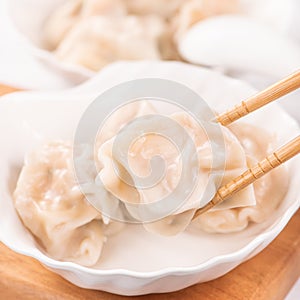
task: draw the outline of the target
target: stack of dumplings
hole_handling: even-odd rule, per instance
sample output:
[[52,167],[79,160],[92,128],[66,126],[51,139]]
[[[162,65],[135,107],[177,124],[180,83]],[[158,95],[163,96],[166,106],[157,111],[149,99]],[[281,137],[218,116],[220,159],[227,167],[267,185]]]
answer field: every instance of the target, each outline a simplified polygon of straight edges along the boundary
[[[262,223],[278,206],[285,195],[288,185],[288,177],[285,167],[281,166],[209,211],[192,221],[195,211],[211,200],[220,184],[224,185],[263,158],[274,148],[275,138],[269,133],[252,125],[237,123],[224,128],[220,125],[225,144],[225,155],[217,136],[210,133],[210,142],[206,133],[190,115],[182,110],[165,115],[180,125],[189,135],[195,146],[198,165],[198,180],[195,188],[188,199],[170,214],[162,218],[134,226],[143,226],[146,231],[165,236],[172,236],[187,230],[195,235],[202,230],[213,233],[228,233],[243,230],[252,222]],[[63,141],[51,141],[27,156],[14,193],[14,204],[19,215],[24,224],[36,238],[38,242],[50,256],[58,260],[75,262],[87,266],[93,266],[99,259],[106,240],[113,234],[122,234],[122,226],[133,226],[129,225],[115,226],[118,222],[103,215],[90,204],[82,193],[75,175],[73,165],[73,147],[71,143]],[[129,104],[114,112],[107,120],[98,135],[95,144],[96,154],[93,158],[99,172],[93,175],[96,182],[96,177],[101,178],[105,193],[100,194],[108,198],[97,200],[108,203],[113,195],[121,204],[115,209],[124,210],[136,219],[142,221],[138,204],[152,203],[172,193],[180,181],[180,174],[183,168],[177,149],[167,140],[156,134],[149,134],[131,144],[128,151],[130,170],[127,165],[120,166],[125,170],[145,177],[149,171],[149,164],[153,156],[160,155],[166,163],[165,175],[158,184],[147,189],[139,188],[133,179],[133,185],[129,185],[118,177],[113,167],[113,161],[122,164],[122,158],[115,154],[112,148],[117,135],[124,126],[139,117],[159,113],[149,101],[137,101]],[[219,151],[211,152],[210,143],[214,143]],[[195,161],[191,160],[187,170],[191,170]],[[131,203],[137,204],[137,208],[132,208]],[[162,124],[154,124],[157,128]]]

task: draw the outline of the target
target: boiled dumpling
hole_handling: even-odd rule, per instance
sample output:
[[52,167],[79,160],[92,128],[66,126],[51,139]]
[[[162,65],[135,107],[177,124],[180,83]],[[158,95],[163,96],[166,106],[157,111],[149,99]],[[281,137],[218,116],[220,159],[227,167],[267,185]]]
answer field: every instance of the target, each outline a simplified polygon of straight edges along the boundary
[[[156,202],[171,194],[179,183],[182,170],[180,155],[177,148],[166,139],[156,134],[149,134],[144,136],[131,145],[128,152],[128,165],[124,164],[124,155],[113,153],[113,147],[116,137],[112,138],[99,147],[98,158],[103,167],[99,174],[105,188],[117,198],[124,203],[130,214],[135,218],[143,221],[144,205],[131,206],[131,204],[147,204]],[[198,160],[200,164],[197,184],[195,189],[186,202],[175,208],[171,216],[153,223],[145,222],[144,226],[147,230],[166,235],[172,235],[184,230],[189,224],[196,209],[206,204],[214,195],[218,186],[225,183],[239,175],[248,168],[244,150],[235,136],[226,128],[222,128],[225,139],[225,157],[221,148],[212,156],[210,145],[205,131],[186,113],[180,112],[169,116],[186,130],[194,142],[197,150],[197,158],[191,161],[194,165]],[[149,188],[139,189],[135,179],[130,177],[132,173],[140,177],[146,177],[150,170],[150,159],[155,156],[160,156],[166,164],[164,178],[157,184]],[[221,209],[233,207],[255,205],[253,187],[249,186],[224,203],[220,204],[217,209]],[[115,165],[132,180],[133,184],[127,184],[115,171]],[[192,157],[193,153],[186,144],[184,151],[188,157]],[[153,132],[159,132],[161,124],[153,124]],[[186,166],[186,170],[189,174],[193,166]],[[135,127],[138,133],[145,128]],[[224,141],[214,140],[215,145]],[[185,184],[180,185],[185,189]],[[212,158],[215,160],[213,165]],[[212,180],[208,181],[211,176]]]
[[81,21],[75,26],[71,30],[58,47],[55,52],[59,59],[66,62],[82,65],[93,70],[97,70],[108,64],[117,60],[130,60],[153,59],[160,59],[160,40],[165,30],[165,25],[163,21],[157,17],[153,16],[145,17],[140,17],[130,16],[117,18],[96,16]]
[[[268,217],[278,206],[285,195],[288,185],[288,175],[284,166],[280,166],[271,172],[265,175],[261,178],[255,181],[253,185],[256,201],[256,205],[252,206],[234,208],[215,211],[210,211],[200,216],[192,222],[191,227],[193,229],[224,233],[233,232],[242,230],[248,226],[249,222],[255,222],[259,223],[265,221]],[[274,144],[274,137],[260,128],[259,132],[255,126],[244,124],[231,124],[230,128],[238,138],[244,148],[250,164],[253,165],[267,156],[272,149],[277,148]]]
[[88,266],[95,264],[98,260],[100,256],[105,238],[104,233],[104,229],[101,214],[96,210],[86,201],[77,184],[73,173],[72,164],[72,148],[70,144],[62,142],[52,142],[44,145],[40,150],[34,152],[27,157],[25,164],[20,175],[14,195],[14,203],[18,213],[24,224],[33,234],[42,245],[48,254],[55,259],[74,262]]
[[52,13],[45,24],[44,31],[45,35],[44,40],[45,46],[51,50],[56,48],[62,41],[65,37],[68,32],[80,21],[91,16],[98,15],[117,16],[121,16],[126,14],[126,10],[121,0],[68,0],[60,7]]

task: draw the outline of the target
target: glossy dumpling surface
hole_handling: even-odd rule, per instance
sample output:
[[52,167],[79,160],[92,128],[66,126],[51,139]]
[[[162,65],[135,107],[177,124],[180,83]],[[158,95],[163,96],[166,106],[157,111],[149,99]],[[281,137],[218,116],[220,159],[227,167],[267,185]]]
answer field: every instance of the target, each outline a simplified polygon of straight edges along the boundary
[[18,213],[24,224],[34,235],[49,255],[57,260],[71,261],[88,266],[95,264],[99,259],[104,241],[103,224],[100,213],[93,208],[85,199],[78,186],[75,179],[72,168],[72,148],[69,143],[61,142],[52,142],[42,146],[40,149],[28,155],[24,166],[21,172],[14,195],[14,203]]
[[[128,210],[135,218],[143,220],[139,208],[132,209],[131,203],[141,204],[141,209],[146,204],[157,202],[171,194],[180,183],[182,190],[186,186],[180,182],[182,169],[181,153],[166,139],[156,134],[149,134],[134,142],[128,150],[128,164],[122,164],[124,155],[114,153],[113,148],[117,135],[117,131],[113,137],[111,132],[112,137],[99,146],[98,159],[102,168],[99,174],[106,189],[117,198],[124,203]],[[196,147],[197,159],[190,162],[193,164],[199,162],[197,183],[193,192],[188,199],[183,199],[178,207],[174,208],[171,215],[158,221],[144,224],[146,229],[164,235],[172,235],[184,230],[190,222],[195,210],[209,202],[214,195],[219,185],[224,184],[239,175],[248,168],[247,159],[244,149],[234,134],[226,128],[222,128],[222,139],[212,141],[217,146],[213,153],[206,133],[191,116],[183,112],[177,112],[168,117],[175,121],[188,133]],[[154,186],[147,188],[138,188],[138,184],[127,184],[115,171],[116,164],[128,174],[134,174],[145,178],[150,171],[150,161],[154,156],[159,156],[164,160],[166,167],[163,179]],[[247,206],[256,204],[253,187],[249,186],[227,201],[215,208],[219,210],[227,208]],[[162,124],[153,124],[153,128],[159,131],[160,126],[165,127],[164,121]],[[140,133],[143,129],[137,126],[135,130]],[[192,165],[185,168],[189,173],[193,166]],[[225,139],[225,148],[220,147]],[[117,120],[122,120],[122,113]],[[185,151],[190,151],[186,144]],[[187,152],[186,156],[194,154]],[[118,148],[124,148],[120,144]]]

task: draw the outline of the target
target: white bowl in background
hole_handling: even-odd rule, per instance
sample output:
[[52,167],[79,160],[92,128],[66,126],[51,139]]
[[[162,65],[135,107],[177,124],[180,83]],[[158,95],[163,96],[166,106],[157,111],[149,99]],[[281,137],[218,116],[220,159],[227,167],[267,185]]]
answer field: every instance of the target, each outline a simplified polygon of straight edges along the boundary
[[[81,287],[101,290],[124,295],[137,295],[175,291],[197,283],[214,279],[228,272],[266,247],[281,231],[300,206],[299,181],[300,156],[287,164],[291,178],[288,192],[278,209],[265,223],[253,224],[241,232],[229,234],[210,234],[201,232],[197,235],[186,232],[174,237],[162,237],[147,232],[140,226],[128,226],[118,234],[110,238],[104,247],[103,255],[96,266],[88,268],[75,263],[58,261],[50,258],[41,250],[31,235],[22,224],[13,206],[12,195],[20,169],[23,165],[24,155],[39,144],[50,139],[71,139],[80,117],[87,106],[100,93],[118,83],[132,79],[151,77],[173,80],[189,86],[202,96],[209,104],[221,111],[232,106],[255,92],[251,87],[240,81],[226,77],[208,70],[180,63],[168,62],[121,62],[110,65],[88,82],[79,87],[60,93],[40,92],[19,92],[2,97],[0,103],[0,134],[1,138],[0,175],[0,240],[16,252],[33,257],[54,272]],[[244,118],[243,122],[251,122],[277,134],[280,145],[300,133],[297,123],[276,104],[272,104]]]
[[43,37],[44,33],[43,31],[44,25],[47,19],[52,12],[63,3],[67,0],[46,0],[42,1],[36,0],[8,0],[6,3],[6,8],[10,17],[8,26],[12,27],[19,38],[23,42],[24,48],[35,57],[45,64],[49,68],[60,75],[66,76],[74,85],[79,84],[93,76],[96,72],[79,65],[66,63],[61,61],[50,51],[44,47]]

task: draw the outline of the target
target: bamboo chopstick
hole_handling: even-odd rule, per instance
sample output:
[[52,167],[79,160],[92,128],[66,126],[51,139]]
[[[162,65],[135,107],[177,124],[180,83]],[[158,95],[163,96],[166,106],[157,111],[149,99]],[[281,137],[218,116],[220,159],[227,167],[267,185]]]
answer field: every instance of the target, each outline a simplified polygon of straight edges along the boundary
[[217,121],[221,124],[225,126],[255,110],[295,90],[300,87],[300,69],[294,73],[280,81],[260,92],[251,97],[244,101],[243,101],[232,109],[216,117]]
[[300,153],[300,135],[294,139],[283,146],[273,153],[249,169],[239,176],[232,180],[224,186],[219,189],[212,200],[203,207],[197,210],[194,214],[193,219],[197,218],[197,217],[228,198],[245,187],[252,183],[257,179],[263,176],[267,173],[298,154]]
[[[239,176],[232,180],[223,187],[219,188],[213,199],[204,206],[196,211],[193,217],[193,220],[216,205],[220,203],[247,186],[253,183],[257,179],[261,177],[273,169],[300,153],[300,135],[273,153],[249,169]],[[244,101],[243,101],[232,109],[218,116],[215,120],[225,126],[255,110],[299,88],[300,88],[300,70],[291,75]]]

